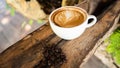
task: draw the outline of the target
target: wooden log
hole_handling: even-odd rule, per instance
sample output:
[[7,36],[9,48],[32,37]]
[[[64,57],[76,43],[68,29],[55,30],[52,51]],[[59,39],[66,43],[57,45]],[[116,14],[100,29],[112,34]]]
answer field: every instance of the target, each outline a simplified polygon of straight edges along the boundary
[[94,12],[98,5],[101,1],[102,0],[89,0],[89,9],[88,13],[91,14]]
[[[96,47],[94,47],[94,49],[93,48],[89,55],[88,55],[87,58],[84,59],[84,62],[80,65],[80,68],[82,68],[83,65],[83,68],[84,68],[84,66],[89,59],[89,58],[91,58],[91,56],[93,56],[93,52],[96,57],[99,58],[102,61],[102,63],[104,63],[106,66],[110,68],[116,68],[116,66],[113,64],[112,60],[113,61],[113,59],[112,58],[107,60],[106,62],[105,59],[107,59],[108,57],[110,58],[109,55],[106,57],[105,53],[106,54],[106,49],[103,50],[103,48],[105,48],[105,46],[107,46],[108,44],[104,43],[104,40],[106,40],[111,35],[115,29],[117,29],[118,27],[120,27],[120,24],[118,24],[119,22],[118,22],[120,18],[120,14],[118,14],[118,16],[115,18],[114,23],[111,28],[107,31],[106,34],[96,43],[96,45],[95,45]],[[102,53],[102,54],[101,53],[98,53],[102,49],[103,52],[105,50],[105,52],[104,52],[105,54]],[[96,49],[94,50],[94,49]],[[108,53],[107,54],[108,54]],[[91,55],[90,55],[91,54]]]
[[80,66],[84,61],[85,57],[86,58],[94,52],[98,46],[95,46],[95,45],[99,39],[101,39],[108,30],[112,27],[115,22],[116,17],[117,17],[120,12],[120,7],[119,9],[120,3],[120,1],[117,1],[102,17],[93,27],[87,29],[79,38],[69,41],[64,40],[60,38],[54,34],[49,26],[50,25],[45,25],[41,27],[37,30],[27,36],[23,39],[13,45],[0,54],[0,68],[32,68],[44,58],[43,55],[44,47],[45,46],[41,43],[44,42],[47,44],[56,45],[62,49],[62,50],[65,54],[66,58],[66,62],[65,62],[59,67],[64,68],[79,68],[79,64]]
[[[79,68],[79,64],[80,66],[81,68],[81,63],[85,62],[86,61],[85,58],[87,59],[92,55],[93,55],[94,52],[98,46],[95,46],[95,44],[99,44],[96,42],[99,41],[105,34],[111,27],[112,29],[113,24],[117,22],[118,20],[117,18],[117,21],[115,20],[118,16],[120,12],[120,8],[118,6],[120,3],[120,2],[119,0],[113,8],[108,10],[108,12],[106,12],[102,18],[102,19],[99,20],[96,25],[95,25],[89,29],[87,30],[86,31],[81,37],[73,41],[68,42],[68,43],[63,46],[63,50],[66,50],[64,51],[67,55],[71,55],[68,57],[69,61],[68,63],[63,64],[63,68],[65,67],[65,68],[69,67],[68,68],[70,67],[71,68]],[[74,44],[71,46],[70,48],[70,44]],[[79,44],[81,46],[76,46]],[[84,38],[84,42],[83,40]],[[79,39],[79,43],[78,41]],[[77,62],[78,64],[76,64]],[[72,48],[74,49],[71,49]]]

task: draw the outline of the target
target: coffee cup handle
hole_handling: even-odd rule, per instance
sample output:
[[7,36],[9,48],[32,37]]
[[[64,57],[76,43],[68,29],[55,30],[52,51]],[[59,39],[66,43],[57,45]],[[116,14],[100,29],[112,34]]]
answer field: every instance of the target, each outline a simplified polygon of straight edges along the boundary
[[92,26],[97,22],[97,18],[93,15],[88,15],[88,20],[91,19],[93,19],[93,21],[87,24],[87,28]]

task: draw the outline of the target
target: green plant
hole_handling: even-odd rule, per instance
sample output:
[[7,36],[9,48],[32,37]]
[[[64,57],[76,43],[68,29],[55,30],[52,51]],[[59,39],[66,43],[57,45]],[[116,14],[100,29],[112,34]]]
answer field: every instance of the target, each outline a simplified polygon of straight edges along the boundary
[[7,4],[6,5],[6,9],[10,10],[10,15],[13,16],[15,15],[15,9],[11,7]]
[[115,60],[117,64],[120,64],[120,27],[118,27],[109,38],[109,44],[106,50],[107,50],[107,52],[111,54]]

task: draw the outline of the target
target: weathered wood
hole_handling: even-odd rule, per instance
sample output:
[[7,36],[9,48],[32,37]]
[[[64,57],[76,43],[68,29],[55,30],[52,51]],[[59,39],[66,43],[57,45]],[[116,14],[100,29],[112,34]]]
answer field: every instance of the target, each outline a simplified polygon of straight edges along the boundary
[[88,13],[91,14],[94,12],[101,0],[89,0],[89,9]]
[[[118,17],[117,15],[113,22],[115,23],[112,25],[112,26],[101,39],[97,42],[95,46],[92,50],[91,52],[90,50],[90,52],[87,57],[87,58],[84,59],[84,62],[79,66],[81,67],[86,63],[93,54],[95,52],[96,54],[96,50],[98,51],[100,49],[101,45],[103,45],[104,40],[108,38],[113,32],[116,28],[120,26],[119,22],[118,22],[120,18],[120,14],[118,14]],[[110,65],[107,67],[111,67],[112,65],[107,64]],[[103,57],[103,62],[104,62],[104,58]],[[106,11],[102,14],[104,15],[104,14]],[[97,53],[97,54],[101,54],[99,53]],[[109,7],[110,8],[113,6]],[[98,58],[101,59],[102,59],[102,58]],[[112,64],[114,65],[113,62]],[[100,57],[100,55],[98,56]],[[102,16],[102,15],[101,14],[101,16]],[[99,17],[100,17],[100,16],[99,15]],[[97,55],[95,55],[95,56],[96,56]],[[105,55],[104,54],[104,56],[105,56]],[[105,62],[106,62],[106,61],[105,60]],[[108,62],[109,62],[109,61],[108,60]],[[106,64],[105,63],[105,65],[106,65]]]
[[[80,68],[83,66],[85,66],[86,62],[90,59],[88,58],[92,58],[90,57],[94,55],[93,54],[101,60],[104,64],[110,68],[115,68],[116,68],[114,64],[113,65],[113,61],[112,63],[110,59],[107,61],[104,60],[106,59],[102,57],[105,56],[107,59],[108,57],[107,58],[105,54],[97,53],[95,52],[97,52],[102,48],[100,47],[104,47],[102,46],[107,44],[103,43],[105,39],[107,39],[113,32],[116,28],[120,26],[120,24],[117,24],[120,22],[118,22],[120,18],[120,14],[115,18],[114,23],[112,26],[106,33],[96,44],[94,48],[90,51],[88,55],[84,60],[84,61],[80,66]],[[109,64],[107,63],[105,62],[109,62]],[[102,49],[103,51],[103,48]],[[98,54],[99,54],[99,55],[98,56]],[[112,59],[112,58],[111,57],[111,59]],[[113,67],[113,66],[114,66],[115,67]]]
[[[89,5],[90,7],[90,3],[93,3],[88,1],[90,0],[79,0],[79,4],[75,5],[82,8],[88,12],[89,12],[89,7],[90,9]],[[93,7],[94,8],[97,6]],[[93,9],[93,11],[94,11],[94,10]]]
[[99,46],[95,46],[96,42],[103,37],[106,32],[110,29],[115,22],[114,22],[120,11],[119,5],[120,7],[120,1],[117,1],[112,8],[107,11],[99,21],[92,27],[87,29],[84,33],[83,35],[78,38],[70,41],[68,41],[61,39],[54,34],[49,26],[50,25],[45,25],[40,28],[32,33],[30,34],[26,37],[10,47],[6,50],[0,54],[0,68],[15,68],[13,67],[22,68],[33,68],[39,61],[43,59],[43,55],[42,53],[44,49],[44,45],[41,44],[41,42],[46,42],[46,44],[52,44],[56,45],[62,49],[66,56],[67,62],[66,62],[60,67],[63,68],[79,68],[79,65],[84,62],[84,58],[85,59],[87,55],[89,55],[91,51],[96,49]]

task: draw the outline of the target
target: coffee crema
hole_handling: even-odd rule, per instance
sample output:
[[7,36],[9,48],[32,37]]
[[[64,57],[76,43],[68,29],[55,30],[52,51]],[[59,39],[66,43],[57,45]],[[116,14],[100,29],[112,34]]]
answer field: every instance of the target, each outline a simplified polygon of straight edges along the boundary
[[84,17],[83,13],[81,13],[78,9],[76,10],[71,9],[73,8],[69,9],[66,8],[66,9],[58,11],[53,15],[53,19],[54,23],[61,27],[66,27],[67,28],[77,26],[83,23],[85,19],[85,15]]

